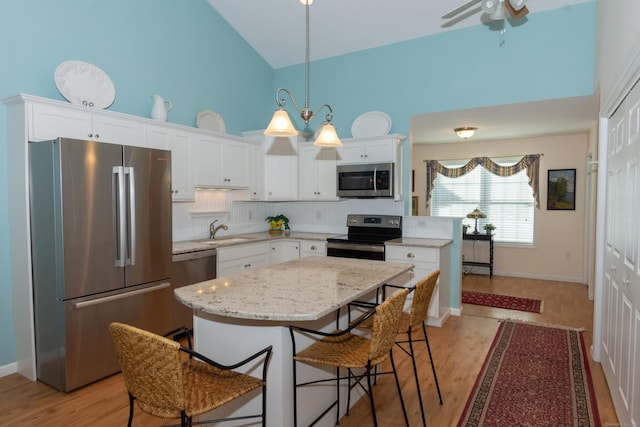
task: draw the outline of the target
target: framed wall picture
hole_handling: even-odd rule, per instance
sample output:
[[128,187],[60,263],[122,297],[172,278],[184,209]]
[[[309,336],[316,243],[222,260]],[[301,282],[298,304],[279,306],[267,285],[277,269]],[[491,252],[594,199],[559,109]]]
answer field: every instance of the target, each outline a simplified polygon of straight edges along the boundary
[[576,169],[554,169],[548,171],[547,207],[547,210],[575,210],[575,189]]

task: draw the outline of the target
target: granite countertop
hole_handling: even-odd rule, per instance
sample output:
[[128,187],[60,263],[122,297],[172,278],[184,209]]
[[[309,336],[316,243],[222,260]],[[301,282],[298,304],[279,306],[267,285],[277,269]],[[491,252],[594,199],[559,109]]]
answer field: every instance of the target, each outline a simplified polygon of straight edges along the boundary
[[228,317],[259,320],[286,321],[317,320],[350,302],[361,297],[397,276],[413,269],[415,264],[343,258],[308,257],[234,275],[215,279],[175,289],[176,298],[185,305],[204,312]]
[[292,232],[288,237],[283,234],[279,235],[272,235],[267,232],[258,232],[256,233],[248,233],[236,235],[220,236],[213,240],[207,239],[190,240],[173,242],[173,255],[184,253],[199,251],[242,244],[279,240],[311,240],[326,241],[328,237],[334,236],[338,233],[332,233]]
[[386,246],[410,246],[414,247],[437,248],[441,248],[453,242],[451,239],[439,239],[427,238],[405,237],[395,239],[384,242]]

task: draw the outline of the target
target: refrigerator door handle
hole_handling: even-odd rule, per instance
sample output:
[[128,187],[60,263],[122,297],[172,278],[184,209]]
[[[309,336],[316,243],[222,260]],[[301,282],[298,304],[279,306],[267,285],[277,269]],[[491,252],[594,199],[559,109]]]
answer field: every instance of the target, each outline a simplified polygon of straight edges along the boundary
[[137,295],[148,293],[166,288],[170,286],[170,282],[165,282],[155,286],[137,290],[133,291],[125,292],[118,294],[94,299],[75,303],[72,303],[72,307],[75,309],[80,309],[95,305],[131,297]]
[[135,192],[135,175],[133,167],[124,167],[124,171],[128,178],[128,196],[129,218],[129,245],[127,253],[128,254],[127,265],[135,265],[136,243],[136,212],[135,199],[136,201]]
[[114,233],[115,249],[116,253],[115,262],[115,267],[125,267],[126,247],[126,204],[124,199],[125,193],[124,170],[123,166],[114,166],[113,171],[115,190],[113,198],[114,220]]

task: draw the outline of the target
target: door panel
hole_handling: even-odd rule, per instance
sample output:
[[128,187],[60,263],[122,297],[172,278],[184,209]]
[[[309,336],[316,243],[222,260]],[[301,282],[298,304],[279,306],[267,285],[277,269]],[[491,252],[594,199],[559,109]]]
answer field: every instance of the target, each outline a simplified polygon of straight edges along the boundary
[[133,169],[133,176],[129,175],[128,184],[133,184],[134,192],[133,196],[134,206],[129,210],[128,227],[129,231],[128,244],[130,255],[126,270],[126,286],[130,286],[167,279],[171,276],[172,250],[171,174],[171,155],[170,151],[132,147],[124,147],[124,165]]
[[123,287],[124,277],[124,270],[115,266],[116,253],[115,234],[115,214],[113,206],[114,190],[112,186],[113,167],[122,164],[122,146],[95,142],[66,139],[60,139],[61,190],[62,196],[62,229],[64,257],[64,298],[69,299],[117,289]]

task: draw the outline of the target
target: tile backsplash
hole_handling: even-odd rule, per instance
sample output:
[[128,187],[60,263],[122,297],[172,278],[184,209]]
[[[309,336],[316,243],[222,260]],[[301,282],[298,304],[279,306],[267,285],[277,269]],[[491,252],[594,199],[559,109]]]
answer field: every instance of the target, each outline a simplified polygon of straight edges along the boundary
[[233,200],[234,192],[221,190],[195,190],[195,203],[173,203],[173,240],[178,241],[204,238],[208,237],[210,223],[216,219],[230,227],[227,231],[220,230],[217,236],[265,231],[267,227],[265,217],[282,213],[289,218],[292,231],[329,233],[342,234],[347,232],[346,219],[348,214],[370,214],[403,215],[403,202],[385,199],[349,199],[332,202],[299,201],[283,202],[249,202]]

